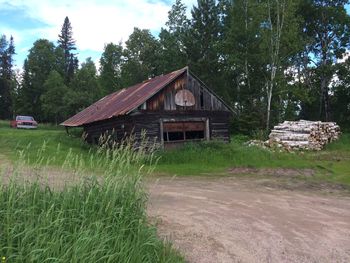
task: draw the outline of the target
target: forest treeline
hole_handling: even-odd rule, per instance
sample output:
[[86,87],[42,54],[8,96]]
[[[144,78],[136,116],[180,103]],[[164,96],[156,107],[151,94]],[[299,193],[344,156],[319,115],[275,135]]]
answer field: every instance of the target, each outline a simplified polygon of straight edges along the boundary
[[[135,28],[125,43],[109,43],[105,45],[98,70],[91,58],[79,64],[71,23],[66,16],[56,44],[42,38],[34,42],[24,63],[23,70],[16,74],[14,68],[15,43],[12,37],[0,36],[0,119],[10,119],[16,114],[25,114],[32,115],[40,121],[59,123],[107,94],[157,75],[164,74],[188,65],[191,71],[225,100],[234,110],[232,125],[235,131],[249,134],[261,130],[267,130],[273,125],[284,120],[306,119],[311,120],[336,121],[344,127],[350,127],[350,61],[347,56],[350,44],[350,18],[345,9],[348,0],[198,0],[196,5],[191,8],[191,16],[187,17],[187,7],[180,0],[176,0],[168,14],[168,20],[156,38],[148,29]],[[111,35],[114,28],[123,25],[111,25]]]

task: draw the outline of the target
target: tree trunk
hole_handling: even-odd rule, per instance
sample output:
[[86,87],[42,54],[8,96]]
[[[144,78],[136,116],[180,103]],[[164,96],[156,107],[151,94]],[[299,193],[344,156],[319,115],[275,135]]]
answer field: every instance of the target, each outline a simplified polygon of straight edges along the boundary
[[270,1],[267,2],[268,6],[268,17],[270,29],[270,44],[269,51],[271,59],[270,64],[270,78],[267,82],[266,86],[267,96],[267,106],[266,129],[267,133],[270,127],[271,109],[271,104],[273,92],[275,84],[275,79],[277,71],[279,58],[280,46],[282,32],[284,24],[285,12],[285,8],[286,4],[285,0],[274,0],[276,5],[276,10],[275,25],[273,24],[272,13],[272,9]]

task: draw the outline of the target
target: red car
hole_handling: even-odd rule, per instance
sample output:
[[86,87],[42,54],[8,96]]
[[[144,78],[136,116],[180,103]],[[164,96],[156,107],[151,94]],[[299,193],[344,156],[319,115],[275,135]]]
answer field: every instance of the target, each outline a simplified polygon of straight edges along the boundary
[[13,128],[19,128],[32,129],[36,129],[38,125],[38,124],[34,119],[32,116],[16,116],[16,120],[14,120],[10,122],[10,126]]

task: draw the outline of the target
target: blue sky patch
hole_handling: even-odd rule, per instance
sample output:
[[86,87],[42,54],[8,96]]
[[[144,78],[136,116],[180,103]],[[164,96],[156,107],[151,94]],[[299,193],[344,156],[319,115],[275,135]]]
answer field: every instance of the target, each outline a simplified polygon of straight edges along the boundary
[[49,25],[46,23],[37,19],[30,17],[24,7],[18,7],[14,6],[9,3],[5,3],[0,5],[0,25],[3,26],[14,29],[19,30],[34,29],[46,27]]

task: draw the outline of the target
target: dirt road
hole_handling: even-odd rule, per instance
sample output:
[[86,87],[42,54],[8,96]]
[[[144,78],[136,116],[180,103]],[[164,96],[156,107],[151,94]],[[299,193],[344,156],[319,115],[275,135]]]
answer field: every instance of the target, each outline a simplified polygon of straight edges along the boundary
[[158,219],[159,236],[167,238],[183,253],[189,262],[211,263],[216,262],[342,262],[350,262],[350,197],[337,194],[326,194],[315,191],[294,191],[268,186],[259,179],[244,179],[237,177],[228,177],[212,179],[195,177],[197,178],[162,178],[155,182],[150,183],[150,191],[149,214]]

